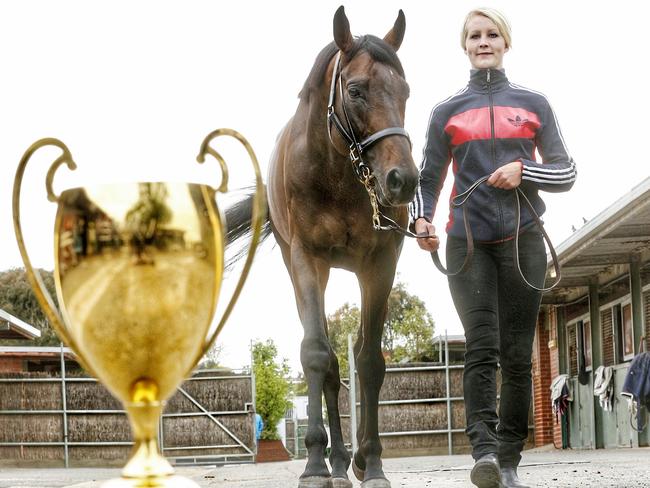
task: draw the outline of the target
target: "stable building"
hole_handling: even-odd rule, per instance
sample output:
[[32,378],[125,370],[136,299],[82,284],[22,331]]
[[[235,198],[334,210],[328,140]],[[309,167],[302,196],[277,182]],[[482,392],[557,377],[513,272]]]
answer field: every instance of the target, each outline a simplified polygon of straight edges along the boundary
[[[650,428],[646,425],[639,433],[636,429],[636,418],[631,415],[627,401],[620,394],[631,361],[639,352],[650,349],[650,177],[637,186],[575,232],[556,248],[561,267],[561,279],[558,286],[544,295],[538,321],[533,360],[533,375],[536,446],[552,443],[557,447],[586,448],[636,447],[650,445]],[[561,374],[567,375],[571,399],[564,419],[557,418],[551,409],[550,390],[551,382]],[[613,394],[611,411],[603,408],[594,393],[594,374],[599,366],[612,367]],[[554,280],[549,276],[547,286]],[[549,271],[553,265],[549,259]]]
[[23,346],[0,346],[0,376],[4,373],[35,373],[39,372],[56,373],[60,373],[64,366],[66,371],[80,370],[80,366],[76,360],[76,356],[69,348],[65,347]]
[[4,310],[0,309],[0,339],[14,339],[21,340],[30,339],[28,340],[39,338],[41,334],[40,330],[15,317]]

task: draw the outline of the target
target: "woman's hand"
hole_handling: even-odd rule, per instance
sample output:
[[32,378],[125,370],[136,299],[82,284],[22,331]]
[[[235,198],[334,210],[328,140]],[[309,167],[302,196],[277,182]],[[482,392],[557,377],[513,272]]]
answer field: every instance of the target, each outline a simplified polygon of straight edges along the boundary
[[497,188],[508,190],[516,188],[521,184],[523,168],[523,164],[519,161],[515,161],[506,164],[500,167],[491,174],[487,181],[488,185]]
[[417,238],[417,242],[420,248],[426,251],[433,252],[439,249],[439,239],[435,233],[435,226],[423,218],[420,218],[415,221],[415,230],[418,235],[428,236],[427,237]]

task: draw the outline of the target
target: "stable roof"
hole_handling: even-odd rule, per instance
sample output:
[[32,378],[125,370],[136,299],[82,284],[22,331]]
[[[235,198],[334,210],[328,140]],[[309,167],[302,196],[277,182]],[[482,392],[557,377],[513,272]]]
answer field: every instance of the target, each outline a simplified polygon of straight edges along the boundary
[[76,359],[73,351],[67,347],[60,347],[38,346],[0,346],[0,357],[20,357],[30,359],[57,358],[63,353],[66,358],[71,359]]
[[[590,283],[603,285],[629,272],[629,264],[635,261],[643,263],[650,260],[650,177],[648,177],[584,225],[558,246],[556,250],[561,267],[561,280],[557,287],[544,295],[543,302],[560,304],[570,302],[584,296]],[[547,277],[546,286],[550,285],[555,278]],[[552,269],[552,262],[549,256],[548,269]]]
[[13,316],[0,308],[0,339],[32,339],[39,338],[41,334],[40,330],[32,326]]
[[466,340],[465,336],[463,334],[457,335],[445,334],[441,334],[436,336],[431,340],[434,342],[438,342],[447,340],[448,343],[461,343],[465,344]]

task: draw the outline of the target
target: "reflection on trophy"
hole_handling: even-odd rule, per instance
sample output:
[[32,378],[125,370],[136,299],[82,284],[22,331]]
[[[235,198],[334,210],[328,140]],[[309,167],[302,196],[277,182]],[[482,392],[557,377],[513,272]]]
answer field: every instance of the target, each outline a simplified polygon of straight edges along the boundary
[[[73,170],[76,166],[67,147],[57,139],[43,139],[33,144],[26,152],[17,168],[13,196],[14,226],[19,247],[32,286],[53,327],[65,343],[75,351],[81,364],[104,384],[124,405],[131,423],[134,439],[134,448],[120,478],[106,483],[103,488],[148,487],[198,488],[192,481],[175,475],[172,467],[160,453],[157,440],[159,419],[165,402],[188,375],[212,344],[225,323],[246,279],[259,238],[265,207],[264,191],[257,161],[251,147],[241,135],[229,129],[219,129],[206,136],[197,159],[202,163],[207,153],[218,159],[222,173],[222,184],[218,190],[203,184],[148,182],[100,185],[70,189],[57,196],[51,191],[54,172],[64,163]],[[216,191],[225,192],[228,176],[225,160],[208,144],[221,135],[233,136],[244,145],[253,163],[257,190],[253,212],[253,234],[246,262],[232,297],[214,331],[209,331],[215,313],[224,267],[224,224],[215,199]],[[60,312],[54,306],[38,274],[34,272],[23,241],[19,208],[21,183],[27,162],[38,149],[50,145],[60,148],[64,153],[54,162],[47,175],[46,184],[49,199],[58,203],[54,232],[55,280]]]

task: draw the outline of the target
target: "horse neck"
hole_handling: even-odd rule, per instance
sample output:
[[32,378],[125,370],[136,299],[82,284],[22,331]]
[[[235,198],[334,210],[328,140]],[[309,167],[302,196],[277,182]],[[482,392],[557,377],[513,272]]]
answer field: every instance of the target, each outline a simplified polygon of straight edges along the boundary
[[[355,176],[348,156],[340,154],[330,140],[328,133],[327,110],[328,92],[329,88],[321,88],[319,95],[311,94],[306,109],[307,113],[306,138],[310,153],[319,159],[318,164],[324,169],[323,174],[334,185],[339,188],[346,185],[355,189],[360,185]],[[336,128],[332,126],[332,136],[335,137]]]

